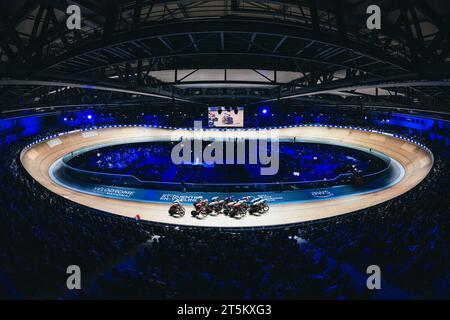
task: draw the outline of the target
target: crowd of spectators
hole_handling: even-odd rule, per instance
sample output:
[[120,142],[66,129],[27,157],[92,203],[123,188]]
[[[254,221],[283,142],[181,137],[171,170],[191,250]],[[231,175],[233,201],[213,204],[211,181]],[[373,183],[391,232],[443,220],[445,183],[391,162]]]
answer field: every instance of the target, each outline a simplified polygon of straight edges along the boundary
[[423,184],[401,197],[371,208],[345,216],[289,228],[266,231],[231,232],[211,230],[180,230],[172,228],[153,229],[152,233],[159,239],[143,245],[135,257],[100,275],[84,295],[89,298],[227,298],[270,299],[358,299],[373,298],[375,293],[366,289],[366,270],[369,265],[377,265],[382,269],[382,288],[395,288],[395,292],[382,293],[379,298],[450,298],[450,282],[449,213],[447,161],[439,158],[433,171]]

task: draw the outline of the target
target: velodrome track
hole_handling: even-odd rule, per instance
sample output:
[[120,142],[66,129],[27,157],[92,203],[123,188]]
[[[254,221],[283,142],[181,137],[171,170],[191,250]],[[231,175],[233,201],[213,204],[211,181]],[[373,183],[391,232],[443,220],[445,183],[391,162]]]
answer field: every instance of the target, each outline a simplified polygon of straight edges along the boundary
[[429,152],[414,143],[384,134],[347,128],[308,126],[276,129],[280,139],[293,139],[305,141],[323,141],[373,149],[399,162],[404,167],[404,176],[399,182],[388,188],[369,193],[346,197],[308,202],[271,204],[269,213],[261,216],[248,215],[242,219],[234,219],[221,215],[204,219],[197,219],[190,216],[191,206],[186,206],[186,215],[181,218],[173,218],[168,215],[169,204],[132,201],[101,197],[72,190],[55,183],[49,176],[49,168],[55,161],[76,150],[101,145],[128,142],[155,141],[184,138],[199,138],[200,133],[207,138],[221,138],[225,135],[229,138],[255,138],[259,132],[255,130],[234,130],[224,131],[214,130],[196,131],[184,129],[171,129],[140,127],[121,127],[105,128],[86,131],[76,131],[34,144],[22,152],[21,159],[23,166],[34,179],[51,191],[77,203],[107,212],[134,218],[138,213],[141,219],[161,223],[182,225],[216,227],[259,227],[291,224],[332,217],[370,207],[396,197],[410,190],[426,177],[433,165],[433,157]]

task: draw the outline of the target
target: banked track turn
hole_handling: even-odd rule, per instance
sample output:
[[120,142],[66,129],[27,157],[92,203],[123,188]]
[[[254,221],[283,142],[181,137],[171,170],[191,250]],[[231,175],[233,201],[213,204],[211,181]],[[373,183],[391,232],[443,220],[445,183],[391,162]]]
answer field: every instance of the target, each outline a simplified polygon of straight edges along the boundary
[[[261,216],[247,216],[243,219],[238,220],[221,215],[200,220],[190,216],[191,207],[187,206],[185,216],[179,219],[168,216],[168,204],[122,200],[91,195],[66,188],[54,182],[49,175],[49,169],[54,162],[66,155],[82,148],[88,148],[100,145],[128,142],[154,141],[181,138],[198,138],[199,131],[184,129],[172,129],[130,126],[102,128],[85,131],[75,131],[42,141],[25,148],[21,154],[21,161],[24,167],[33,178],[49,190],[74,202],[103,211],[132,218],[139,214],[142,220],[160,223],[195,226],[231,228],[236,227],[264,227],[286,225],[327,218],[352,212],[376,205],[396,197],[410,190],[422,181],[433,167],[433,155],[424,148],[413,142],[377,132],[339,127],[313,126],[292,127],[276,129],[280,139],[293,139],[305,141],[323,141],[376,150],[397,161],[404,168],[404,174],[399,182],[388,188],[368,193],[346,197],[308,202],[271,204],[269,213]],[[247,130],[205,130],[201,132],[205,138],[222,139],[225,135],[229,138],[254,138],[259,134],[257,130],[245,129]]]

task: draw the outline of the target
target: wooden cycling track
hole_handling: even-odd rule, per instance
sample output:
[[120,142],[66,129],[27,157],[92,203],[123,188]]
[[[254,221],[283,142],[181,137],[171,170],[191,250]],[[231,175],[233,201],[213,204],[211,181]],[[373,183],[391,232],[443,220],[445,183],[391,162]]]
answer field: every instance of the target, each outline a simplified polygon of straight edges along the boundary
[[274,130],[204,130],[170,129],[134,126],[104,128],[86,131],[75,131],[37,143],[25,149],[21,155],[22,164],[29,174],[42,185],[53,192],[71,201],[106,212],[128,217],[135,217],[138,213],[142,220],[170,224],[195,226],[232,228],[237,227],[264,227],[298,223],[341,215],[379,204],[407,192],[422,181],[433,167],[433,155],[415,143],[389,135],[376,132],[337,127],[307,126],[275,129],[280,139],[294,139],[304,141],[323,141],[374,149],[399,162],[404,167],[404,176],[399,182],[389,188],[354,196],[308,202],[271,204],[269,212],[261,216],[248,215],[242,219],[234,219],[222,215],[198,219],[190,216],[191,206],[186,207],[187,214],[181,218],[174,218],[168,215],[168,204],[116,199],[87,194],[63,187],[52,180],[49,175],[49,168],[58,159],[76,150],[101,145],[135,141],[163,140],[185,138],[198,138],[200,134],[209,138],[254,138],[260,133],[274,133]]

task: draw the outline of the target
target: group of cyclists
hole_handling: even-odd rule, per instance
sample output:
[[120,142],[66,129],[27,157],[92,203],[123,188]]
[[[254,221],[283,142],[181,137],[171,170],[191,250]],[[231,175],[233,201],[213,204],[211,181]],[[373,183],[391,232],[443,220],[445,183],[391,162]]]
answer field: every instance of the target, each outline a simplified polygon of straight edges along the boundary
[[[266,213],[269,209],[269,207],[266,200],[258,197],[248,196],[243,197],[237,200],[232,195],[223,199],[219,199],[219,197],[214,197],[209,200],[199,196],[194,203],[194,208],[191,212],[192,217],[200,219],[206,218],[208,216],[215,216],[222,214],[233,218],[240,219],[244,217],[248,214],[255,215],[260,215]],[[179,200],[177,200],[170,206],[169,213],[171,216],[179,218],[185,216],[185,208]]]

